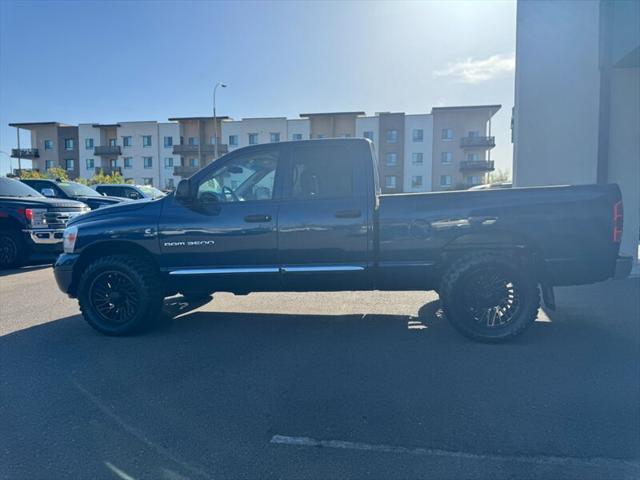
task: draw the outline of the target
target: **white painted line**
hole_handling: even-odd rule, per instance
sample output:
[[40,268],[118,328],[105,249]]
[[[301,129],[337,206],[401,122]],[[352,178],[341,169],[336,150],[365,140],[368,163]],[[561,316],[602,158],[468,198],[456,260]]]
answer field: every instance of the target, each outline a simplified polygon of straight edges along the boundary
[[307,437],[296,437],[280,435],[274,435],[269,442],[275,444],[310,447],[319,447],[388,453],[394,453],[475,460],[487,460],[509,462],[519,462],[546,465],[591,466],[607,468],[622,468],[629,471],[629,473],[640,474],[640,462],[631,460],[623,460],[598,457],[588,458],[575,457],[512,455],[488,454],[481,454],[459,451],[425,448],[415,448],[377,444],[373,444],[336,440],[318,440]]
[[121,479],[124,480],[135,480],[135,479],[111,463],[107,461],[104,461],[105,465],[117,476]]

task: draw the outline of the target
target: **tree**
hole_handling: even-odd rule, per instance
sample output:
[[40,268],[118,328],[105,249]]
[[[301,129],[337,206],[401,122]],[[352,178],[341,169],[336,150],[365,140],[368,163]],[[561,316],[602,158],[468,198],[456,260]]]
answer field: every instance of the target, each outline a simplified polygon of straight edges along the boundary
[[34,170],[24,170],[24,169],[20,171],[19,178],[26,179],[37,179],[44,178],[42,174],[38,171]]
[[69,179],[68,174],[66,170],[60,167],[53,167],[49,169],[48,169],[46,173],[48,178],[57,179],[61,180],[62,181],[68,181]]
[[499,169],[495,171],[488,174],[488,183],[494,184],[495,183],[507,183],[511,182],[511,172],[507,169],[505,170]]

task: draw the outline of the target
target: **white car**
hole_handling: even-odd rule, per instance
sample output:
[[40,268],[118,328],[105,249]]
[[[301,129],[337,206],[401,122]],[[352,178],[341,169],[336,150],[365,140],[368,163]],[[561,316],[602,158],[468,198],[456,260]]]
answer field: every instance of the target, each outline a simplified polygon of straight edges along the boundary
[[92,186],[96,191],[104,195],[131,199],[136,200],[145,198],[150,199],[156,199],[165,196],[165,193],[152,186],[148,185],[118,184],[99,184]]

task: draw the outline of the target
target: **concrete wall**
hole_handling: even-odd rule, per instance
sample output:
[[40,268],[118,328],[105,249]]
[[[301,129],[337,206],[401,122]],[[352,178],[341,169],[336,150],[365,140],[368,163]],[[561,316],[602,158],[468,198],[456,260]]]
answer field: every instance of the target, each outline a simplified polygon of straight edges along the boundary
[[583,184],[596,182],[597,164],[599,97],[599,2],[591,1],[582,2],[560,0],[518,2],[514,126],[514,183],[518,186],[561,184]]
[[180,138],[179,126],[177,122],[157,123],[159,133],[158,137],[159,163],[159,178],[157,184],[154,182],[154,186],[161,188],[174,188],[178,184],[180,177],[175,177],[173,167],[165,167],[165,159],[169,158],[173,160],[173,165],[176,166],[180,164],[180,156],[173,154],[173,147],[164,147],[164,136],[172,137],[173,145],[179,144]]

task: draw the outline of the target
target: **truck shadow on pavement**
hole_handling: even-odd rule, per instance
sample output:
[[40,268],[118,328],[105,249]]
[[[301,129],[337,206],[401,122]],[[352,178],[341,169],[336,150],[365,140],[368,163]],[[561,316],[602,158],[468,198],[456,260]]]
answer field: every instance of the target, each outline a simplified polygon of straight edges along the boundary
[[[279,477],[302,476],[297,462],[316,462],[294,447],[268,446],[273,434],[441,449],[466,452],[634,459],[640,451],[637,372],[637,317],[638,309],[632,303],[616,312],[626,317],[606,320],[607,301],[597,311],[587,296],[558,295],[561,309],[546,322],[536,322],[524,336],[506,345],[479,345],[460,336],[445,322],[436,300],[423,306],[417,316],[368,314],[334,315],[192,311],[200,305],[172,299],[158,328],[140,336],[113,338],[97,334],[77,314],[0,337],[0,424],[4,425],[0,449],[0,475],[9,478],[113,478],[114,468],[134,478],[264,477],[267,471]],[[381,477],[411,477],[424,473],[426,459],[391,455],[360,462],[339,460],[316,465],[313,477],[364,477],[374,463]],[[528,465],[524,476],[561,477],[563,471]],[[452,476],[469,476],[458,458],[446,472]],[[509,468],[484,471],[491,478],[510,477]],[[584,470],[583,476],[602,471]],[[322,455],[316,448],[309,455]]]

